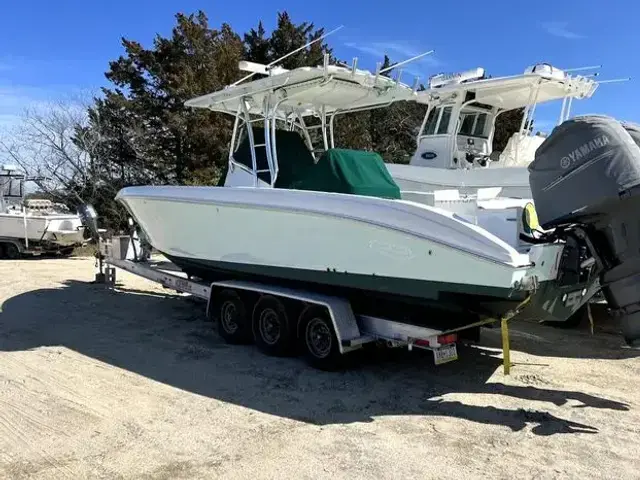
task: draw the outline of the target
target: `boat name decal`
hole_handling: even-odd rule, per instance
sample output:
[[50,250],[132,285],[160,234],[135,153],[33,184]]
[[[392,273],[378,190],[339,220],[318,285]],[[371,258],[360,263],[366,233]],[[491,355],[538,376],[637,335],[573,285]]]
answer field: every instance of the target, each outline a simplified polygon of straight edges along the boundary
[[592,152],[609,144],[610,144],[610,140],[608,136],[602,135],[583,144],[571,152],[566,156],[562,157],[560,161],[560,165],[562,169],[567,169],[577,161],[582,159]]

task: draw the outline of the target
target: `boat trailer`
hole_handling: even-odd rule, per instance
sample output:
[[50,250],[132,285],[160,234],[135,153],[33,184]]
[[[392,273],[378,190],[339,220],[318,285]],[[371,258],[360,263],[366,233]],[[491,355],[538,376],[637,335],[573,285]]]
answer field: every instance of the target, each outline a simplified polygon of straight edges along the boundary
[[[109,239],[100,238],[97,256],[95,281],[112,287],[116,285],[116,268],[160,284],[165,288],[189,295],[207,302],[207,319],[218,321],[218,333],[229,343],[248,343],[252,335],[258,347],[266,354],[280,355],[292,345],[273,346],[279,341],[262,325],[268,322],[252,321],[254,331],[245,331],[233,316],[238,310],[252,311],[255,319],[257,310],[261,320],[277,313],[283,304],[297,304],[299,315],[297,324],[291,326],[290,344],[297,342],[311,366],[324,370],[335,370],[344,355],[371,343],[381,343],[388,347],[406,347],[410,351],[415,348],[433,351],[434,364],[441,365],[458,359],[457,346],[459,332],[499,322],[501,327],[504,375],[509,375],[511,367],[508,322],[528,303],[528,298],[502,319],[488,319],[449,330],[440,330],[367,315],[356,315],[347,299],[306,290],[289,288],[250,281],[231,280],[209,283],[189,277],[170,262],[153,260],[134,232],[133,236],[115,236]],[[243,307],[237,300],[245,295],[254,297],[255,306],[251,309]]]

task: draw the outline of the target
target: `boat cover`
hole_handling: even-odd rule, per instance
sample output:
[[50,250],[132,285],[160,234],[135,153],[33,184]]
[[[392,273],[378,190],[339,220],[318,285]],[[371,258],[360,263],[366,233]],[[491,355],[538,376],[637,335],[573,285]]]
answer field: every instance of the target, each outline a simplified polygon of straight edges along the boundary
[[[377,153],[356,150],[340,149],[331,149],[325,152],[316,163],[312,155],[299,133],[292,131],[276,130],[276,150],[278,158],[278,176],[275,183],[275,188],[307,190],[361,195],[385,198],[400,199],[400,190],[386,168],[383,160]],[[252,163],[250,144],[246,134],[233,156],[235,160],[251,169]],[[255,147],[257,169],[262,171],[257,175],[264,181],[269,182],[268,165],[264,148]],[[254,143],[258,145],[264,144],[264,129],[253,127]]]
[[596,212],[599,207],[619,200],[622,193],[640,184],[640,148],[634,141],[628,130],[618,121],[608,116],[588,115],[573,118],[556,127],[550,135],[536,151],[535,159],[529,166],[529,179],[532,193],[541,225],[546,228],[570,219],[581,212],[587,214]]
[[[286,188],[294,179],[299,178],[309,168],[314,166],[315,162],[313,157],[301,136],[296,131],[276,130],[276,148],[279,170],[275,185],[276,188]],[[248,135],[245,134],[233,156],[234,160],[252,169],[251,149]],[[256,147],[255,152],[257,168],[260,172],[257,177],[266,182],[270,182],[269,168],[264,147]],[[265,145],[264,128],[252,127],[255,145]]]
[[383,160],[379,154],[365,151],[344,149],[328,149],[321,157],[316,164],[304,171],[299,177],[292,180],[286,188],[350,194],[395,199],[401,199],[400,190],[386,168]]
[[636,144],[640,147],[640,125],[630,122],[621,122],[622,125],[625,130],[629,133]]

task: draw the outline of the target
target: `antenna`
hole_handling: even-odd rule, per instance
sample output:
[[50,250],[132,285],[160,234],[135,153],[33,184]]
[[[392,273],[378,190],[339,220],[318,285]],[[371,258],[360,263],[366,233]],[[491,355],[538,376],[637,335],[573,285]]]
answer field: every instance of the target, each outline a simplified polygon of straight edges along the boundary
[[[332,34],[336,32],[344,27],[344,25],[340,25],[340,26],[325,34],[292,51],[284,55],[273,61],[265,66],[265,71],[269,71],[273,66],[292,55],[304,49],[317,42],[322,40]],[[235,86],[248,79],[252,77],[257,72],[253,72],[248,75],[244,77],[229,86]]]
[[631,79],[631,77],[625,77],[627,78],[611,79],[607,80],[603,80],[596,82],[599,84],[612,83],[616,83],[630,81]]
[[406,60],[402,61],[390,66],[376,72],[376,74],[381,74],[398,67],[409,63],[414,61],[431,54],[435,53],[435,50],[431,50],[426,52],[425,52],[410,58]]
[[589,66],[579,67],[574,68],[564,69],[565,72],[569,72],[582,71],[589,70],[598,69],[602,68],[602,65],[597,65],[593,66]]

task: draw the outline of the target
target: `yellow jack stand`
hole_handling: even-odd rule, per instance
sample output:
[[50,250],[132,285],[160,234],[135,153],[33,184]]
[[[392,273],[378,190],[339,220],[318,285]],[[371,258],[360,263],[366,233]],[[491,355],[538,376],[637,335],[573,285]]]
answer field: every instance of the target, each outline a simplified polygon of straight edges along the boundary
[[502,350],[503,350],[503,371],[505,376],[509,375],[510,373],[511,362],[510,357],[510,348],[508,326],[508,318],[503,318],[501,321]]
[[515,310],[508,312],[501,320],[501,335],[502,339],[503,361],[503,372],[505,376],[510,375],[511,362],[510,357],[510,347],[508,325],[508,321],[517,315],[530,300],[532,295],[530,295],[518,305]]

